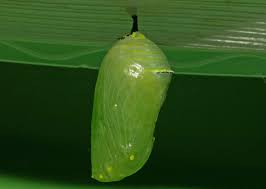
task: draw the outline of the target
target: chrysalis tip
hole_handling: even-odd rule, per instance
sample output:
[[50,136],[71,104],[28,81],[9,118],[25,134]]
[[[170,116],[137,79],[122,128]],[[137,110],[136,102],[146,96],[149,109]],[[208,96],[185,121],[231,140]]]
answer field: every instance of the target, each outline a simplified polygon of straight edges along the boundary
[[138,19],[137,15],[132,15],[133,22],[131,31],[131,35],[133,32],[137,32],[138,30]]

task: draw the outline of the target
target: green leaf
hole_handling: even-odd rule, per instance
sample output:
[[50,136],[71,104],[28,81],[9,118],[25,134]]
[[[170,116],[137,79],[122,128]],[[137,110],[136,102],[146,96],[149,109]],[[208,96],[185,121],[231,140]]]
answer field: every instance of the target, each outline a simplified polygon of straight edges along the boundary
[[144,0],[140,1],[120,0],[92,0],[88,1],[84,0],[73,1],[67,0],[58,1],[50,0],[40,0],[36,1],[30,0],[2,0],[0,8],[0,61],[5,62],[68,67],[80,67],[98,69],[102,59],[108,49],[116,39],[129,32],[131,27],[131,20],[126,10],[127,7],[136,6],[138,10],[140,29],[146,36],[163,48],[170,61],[173,70],[178,74],[220,75],[227,76],[258,77],[265,77],[266,73],[265,53],[266,37],[266,2],[262,0],[236,0],[232,1],[218,0]]

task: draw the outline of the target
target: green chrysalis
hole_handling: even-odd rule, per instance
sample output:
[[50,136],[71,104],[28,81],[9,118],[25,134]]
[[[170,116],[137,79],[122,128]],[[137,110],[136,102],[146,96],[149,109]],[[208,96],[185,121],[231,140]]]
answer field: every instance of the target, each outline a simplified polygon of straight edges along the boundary
[[157,118],[165,97],[171,78],[171,70],[166,57],[158,47],[141,33],[133,30],[131,34],[116,42],[104,58],[100,68],[95,90],[91,136],[91,148],[92,178],[102,182],[118,181],[138,171],[146,162],[152,150],[154,139],[153,135]]

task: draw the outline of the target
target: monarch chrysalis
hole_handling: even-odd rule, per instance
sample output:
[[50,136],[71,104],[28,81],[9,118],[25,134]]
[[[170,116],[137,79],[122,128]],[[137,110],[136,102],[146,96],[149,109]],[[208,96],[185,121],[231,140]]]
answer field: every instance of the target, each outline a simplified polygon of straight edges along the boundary
[[106,182],[117,181],[135,173],[145,164],[152,150],[154,140],[153,136],[156,120],[167,91],[171,78],[171,70],[166,57],[160,49],[156,45],[137,30],[137,17],[133,16],[134,23],[131,33],[115,43],[104,58],[100,68],[95,90],[92,122],[91,139],[92,178],[102,182]]

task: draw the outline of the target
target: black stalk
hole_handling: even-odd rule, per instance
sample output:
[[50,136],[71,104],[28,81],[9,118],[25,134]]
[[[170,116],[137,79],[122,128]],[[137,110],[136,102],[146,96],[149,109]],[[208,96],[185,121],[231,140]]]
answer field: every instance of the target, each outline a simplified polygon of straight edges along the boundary
[[131,31],[131,35],[133,32],[137,32],[138,30],[138,19],[137,15],[132,15],[133,22]]

